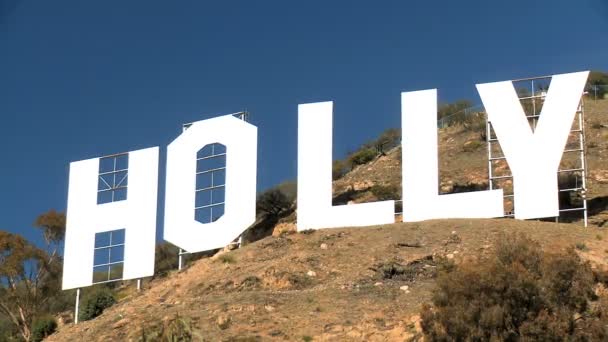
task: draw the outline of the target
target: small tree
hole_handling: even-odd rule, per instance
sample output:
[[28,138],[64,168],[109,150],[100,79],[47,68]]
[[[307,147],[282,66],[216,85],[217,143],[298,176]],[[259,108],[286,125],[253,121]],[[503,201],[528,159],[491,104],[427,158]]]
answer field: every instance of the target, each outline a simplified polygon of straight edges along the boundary
[[65,238],[66,217],[64,213],[58,212],[52,209],[38,216],[34,223],[35,227],[41,230],[46,243],[54,248],[53,253],[56,252],[61,242]]
[[59,257],[61,243],[64,239],[66,226],[66,217],[64,213],[58,212],[52,209],[42,214],[37,217],[34,223],[34,227],[41,230],[46,244],[46,250],[49,256],[49,264],[57,264],[59,261],[60,255]]
[[260,213],[267,216],[272,216],[276,217],[291,206],[291,202],[285,194],[280,190],[276,188],[273,188],[266,191],[259,195],[256,203],[259,214]]
[[0,313],[4,314],[16,327],[24,340],[30,341],[32,334],[31,326],[33,317],[37,315],[45,304],[58,292],[57,282],[58,270],[56,263],[52,263],[46,252],[34,246],[18,235],[0,231]]
[[4,315],[16,328],[23,339],[29,342],[32,338],[32,328],[33,318],[45,313],[52,306],[52,302],[60,293],[61,258],[59,248],[65,233],[65,215],[54,210],[50,210],[38,217],[34,223],[35,227],[41,229],[46,243],[46,251],[35,246],[19,235],[0,231],[0,314]]

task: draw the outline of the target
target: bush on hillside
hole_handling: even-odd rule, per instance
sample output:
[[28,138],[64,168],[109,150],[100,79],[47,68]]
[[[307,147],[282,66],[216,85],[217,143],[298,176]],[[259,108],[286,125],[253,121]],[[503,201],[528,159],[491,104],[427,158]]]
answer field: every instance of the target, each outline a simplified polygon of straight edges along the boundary
[[471,101],[465,99],[461,99],[451,103],[444,103],[439,105],[437,115],[439,119],[447,118],[451,116],[457,115],[462,112],[466,109],[472,107],[473,105]]
[[585,91],[587,92],[589,97],[596,99],[603,99],[608,92],[608,73],[597,71],[591,71],[586,84]]
[[178,262],[179,248],[170,243],[166,242],[162,242],[157,244],[155,250],[155,268],[154,277],[162,277],[167,275],[170,271],[178,269]]
[[345,159],[333,161],[332,170],[332,179],[336,180],[342,177],[356,166],[365,164],[371,161],[378,155],[385,155],[387,152],[401,144],[401,130],[396,128],[391,128],[382,132],[377,139],[369,141],[361,145],[358,150],[349,154]]
[[345,161],[341,160],[334,160],[332,166],[332,180],[336,180],[344,176],[349,170],[348,165]]
[[33,321],[32,327],[32,341],[37,342],[41,341],[55,332],[57,327],[57,323],[54,317],[50,316],[43,316]]
[[478,132],[480,134],[481,140],[485,141],[486,127],[486,112],[477,112],[467,115],[466,117],[462,122],[462,126],[467,130],[474,132]]
[[539,244],[523,235],[502,236],[497,242],[496,249],[489,258],[455,266],[440,272],[431,305],[425,305],[421,313],[423,333],[429,341],[507,341],[530,340],[556,341],[569,340],[606,340],[608,336],[608,319],[605,299],[599,302],[594,293],[593,273],[587,263],[582,262],[574,250],[570,248],[565,254],[549,254],[542,252]]
[[278,217],[281,213],[291,207],[292,202],[289,199],[280,189],[276,188],[272,188],[265,191],[258,196],[256,204],[258,213],[262,214],[266,216]]
[[289,181],[286,181],[282,182],[278,185],[275,187],[279,190],[285,195],[290,203],[294,202],[296,200],[297,196],[297,181],[293,180]]
[[157,322],[149,326],[142,326],[141,331],[140,341],[200,341],[204,340],[201,334],[194,327],[191,319],[176,315],[175,317],[167,321]]
[[388,151],[401,144],[401,129],[392,128],[384,131],[373,143],[374,146],[377,152],[384,155]]
[[377,155],[378,154],[374,149],[370,148],[365,148],[351,154],[348,159],[350,163],[352,168],[353,168],[358,165],[362,165],[367,163],[374,159]]
[[80,320],[84,321],[92,319],[102,314],[104,310],[110,307],[116,303],[115,297],[113,293],[110,289],[103,287],[98,287],[96,288],[92,288],[92,291],[84,296],[83,300],[80,307],[80,314],[79,316]]

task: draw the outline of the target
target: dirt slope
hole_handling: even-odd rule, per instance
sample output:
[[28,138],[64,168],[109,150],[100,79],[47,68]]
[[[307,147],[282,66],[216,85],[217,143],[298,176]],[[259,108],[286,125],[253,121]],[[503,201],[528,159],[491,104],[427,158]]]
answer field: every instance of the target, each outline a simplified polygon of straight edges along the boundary
[[312,336],[315,340],[364,341],[402,340],[415,335],[417,315],[421,304],[430,298],[434,271],[445,257],[459,261],[488,250],[501,232],[525,231],[554,251],[574,244],[585,245],[588,250],[582,255],[604,268],[608,260],[608,231],[583,228],[578,225],[499,219],[495,220],[439,220],[413,224],[397,224],[367,229],[333,229],[268,238],[227,253],[218,258],[200,260],[184,271],[176,272],[167,278],[146,283],[143,291],[132,294],[94,320],[67,326],[51,337],[49,341],[92,341],[139,340],[145,335],[153,336],[162,324],[177,318],[188,323],[198,339],[213,340],[301,340]]

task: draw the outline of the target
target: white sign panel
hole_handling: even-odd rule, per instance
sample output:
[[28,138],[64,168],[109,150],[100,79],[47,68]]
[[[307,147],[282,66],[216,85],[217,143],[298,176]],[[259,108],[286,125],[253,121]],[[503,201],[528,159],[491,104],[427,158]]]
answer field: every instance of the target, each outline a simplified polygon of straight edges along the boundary
[[[74,162],[70,166],[63,288],[70,289],[113,280],[140,278],[153,275],[157,211],[158,147],[118,155]],[[189,252],[200,252],[224,247],[236,238],[256,220],[257,127],[231,115],[227,115],[194,123],[167,147],[164,225],[164,239]],[[559,216],[557,171],[589,72],[581,72],[553,76],[536,129],[532,131],[511,81],[476,85],[513,175],[515,218],[526,219]],[[402,92],[402,162],[403,222],[447,218],[486,218],[503,216],[503,190],[493,190],[443,195],[438,194],[437,90]],[[332,206],[332,101],[298,105],[298,163],[297,230],[389,224],[394,222],[394,201]]]
[[489,218],[503,216],[503,190],[492,190],[442,195],[438,194],[439,183],[438,168],[437,117],[437,90],[428,90],[402,93],[402,178],[403,200],[403,222],[411,222],[431,219],[450,218]]
[[298,159],[297,230],[328,228],[366,226],[378,224],[394,223],[394,201],[385,201],[370,203],[334,206],[332,204],[332,101],[300,105],[298,109]]
[[[93,284],[95,275],[95,283],[123,279],[132,279],[153,276],[154,267],[159,151],[157,146],[128,153],[128,165],[126,171],[122,167],[100,172],[100,158],[71,162],[70,167],[63,277],[63,289],[69,289],[85,287]],[[98,205],[100,194],[116,192],[126,189],[126,198]]]
[[532,131],[513,86],[510,81],[476,85],[507,161],[513,175],[515,219],[529,219],[559,216],[558,182],[557,173],[572,124],[589,72],[579,72],[553,76],[535,131]]
[[[256,199],[257,128],[250,124],[231,115],[227,115],[211,119],[195,122],[168,146],[166,179],[164,239],[190,252],[204,251],[224,247],[237,237],[255,221]],[[200,165],[211,159],[216,154],[201,156],[199,152],[209,145],[221,145],[224,152],[225,164],[211,165],[211,168],[200,169]],[[217,176],[214,170],[218,171],[223,165],[225,169],[225,187],[215,183]],[[204,223],[196,220],[196,208],[201,211],[208,211],[211,219]],[[206,195],[202,192],[210,192],[210,197],[197,201],[197,196]],[[209,173],[214,173],[212,181],[202,181]],[[222,216],[212,213],[213,209],[223,210]],[[213,199],[222,196],[223,204]],[[197,188],[197,176],[199,184]]]

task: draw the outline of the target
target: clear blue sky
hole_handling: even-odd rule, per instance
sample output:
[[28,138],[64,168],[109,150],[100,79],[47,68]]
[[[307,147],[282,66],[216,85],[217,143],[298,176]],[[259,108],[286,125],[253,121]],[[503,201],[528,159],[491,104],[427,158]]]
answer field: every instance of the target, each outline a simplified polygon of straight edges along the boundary
[[608,70],[608,0],[490,1],[164,1],[0,0],[0,180],[0,229],[21,233],[38,243],[40,239],[30,226],[37,215],[51,208],[66,210],[68,162],[159,145],[163,164],[166,145],[180,133],[181,124],[246,109],[252,113],[252,121],[259,129],[258,189],[263,189],[296,176],[297,104],[334,100],[334,157],[340,157],[388,127],[399,127],[400,91],[438,88],[443,102],[465,97],[479,102],[473,86],[478,83],[590,69]]

